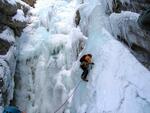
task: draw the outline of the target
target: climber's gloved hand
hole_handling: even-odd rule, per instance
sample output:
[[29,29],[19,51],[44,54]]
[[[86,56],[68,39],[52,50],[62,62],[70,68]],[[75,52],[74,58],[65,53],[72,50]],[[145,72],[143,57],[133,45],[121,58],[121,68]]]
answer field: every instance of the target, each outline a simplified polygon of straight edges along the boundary
[[92,63],[94,62],[90,63],[90,69],[92,69],[94,67],[92,66],[96,64]]

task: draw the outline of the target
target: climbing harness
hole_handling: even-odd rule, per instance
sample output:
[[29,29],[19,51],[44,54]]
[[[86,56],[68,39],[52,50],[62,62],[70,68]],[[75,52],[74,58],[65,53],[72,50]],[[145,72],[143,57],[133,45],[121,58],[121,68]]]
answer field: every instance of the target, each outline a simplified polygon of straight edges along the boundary
[[76,91],[82,81],[81,79],[74,89],[70,96],[68,96],[68,97],[64,103],[57,109],[56,109],[54,113],[57,113],[68,101],[73,95]]

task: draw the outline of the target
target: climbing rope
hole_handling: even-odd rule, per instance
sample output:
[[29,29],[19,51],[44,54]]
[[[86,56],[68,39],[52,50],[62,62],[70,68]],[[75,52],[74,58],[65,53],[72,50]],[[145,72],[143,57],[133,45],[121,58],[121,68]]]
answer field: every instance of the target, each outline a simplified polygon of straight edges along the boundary
[[78,84],[76,86],[71,94],[61,106],[56,110],[55,111],[54,113],[57,113],[68,101],[73,95],[76,91],[80,84],[82,80],[80,80]]

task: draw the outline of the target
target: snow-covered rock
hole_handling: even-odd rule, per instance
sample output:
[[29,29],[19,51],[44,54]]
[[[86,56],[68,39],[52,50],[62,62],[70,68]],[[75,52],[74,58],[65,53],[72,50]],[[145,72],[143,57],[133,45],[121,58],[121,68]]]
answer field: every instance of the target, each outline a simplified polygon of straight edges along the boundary
[[27,20],[26,19],[23,11],[19,9],[18,8],[16,15],[15,14],[12,18],[13,21],[19,21],[23,22]]
[[14,77],[16,65],[16,49],[14,35],[12,30],[8,28],[9,29],[7,29],[0,34],[0,41],[1,39],[0,46],[1,44],[0,52],[1,50],[0,55],[0,83],[1,81],[0,85],[1,83],[0,92],[1,92],[0,95],[0,106],[2,109],[5,105],[9,105],[11,100],[13,99],[14,87]]
[[12,5],[16,5],[16,0],[2,0],[2,2],[11,4]]
[[20,36],[23,29],[24,28],[25,28],[27,23],[26,22],[26,16],[27,12],[30,8],[30,6],[26,4],[19,0],[15,1],[17,0],[10,0],[6,1],[8,0],[3,1],[5,0],[0,0],[0,17],[1,15],[0,21],[0,25],[3,26],[0,30],[1,32],[5,27],[5,26],[9,27],[14,31],[15,35]]

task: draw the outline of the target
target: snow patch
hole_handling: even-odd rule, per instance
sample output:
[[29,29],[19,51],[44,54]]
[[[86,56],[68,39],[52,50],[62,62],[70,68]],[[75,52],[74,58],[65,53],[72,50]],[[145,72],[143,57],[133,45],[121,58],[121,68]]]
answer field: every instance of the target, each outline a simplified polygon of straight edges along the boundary
[[26,21],[25,15],[24,17],[24,12],[20,9],[18,9],[16,15],[11,18],[13,19],[11,20],[16,21],[14,20],[24,22]]
[[9,4],[16,5],[16,0],[1,0],[4,2],[8,2]]
[[7,29],[3,31],[0,35],[0,38],[5,40],[9,42],[15,42],[15,40],[13,32],[10,28],[7,28]]

